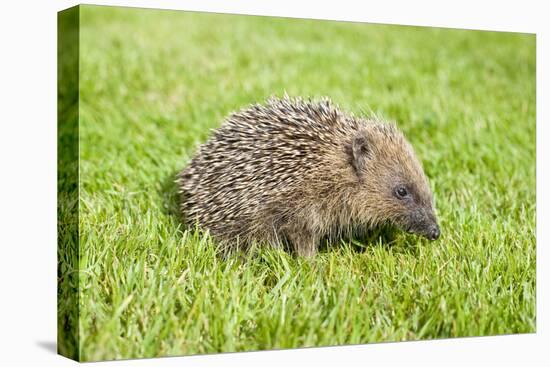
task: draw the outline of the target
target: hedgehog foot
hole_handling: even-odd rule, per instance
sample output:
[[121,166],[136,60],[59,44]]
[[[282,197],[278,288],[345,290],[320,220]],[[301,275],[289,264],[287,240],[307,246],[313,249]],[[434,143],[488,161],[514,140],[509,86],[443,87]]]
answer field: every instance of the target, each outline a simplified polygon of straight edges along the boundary
[[314,257],[317,253],[317,244],[319,239],[314,236],[311,232],[306,230],[300,231],[294,231],[287,236],[291,243],[293,249],[296,254],[303,257]]

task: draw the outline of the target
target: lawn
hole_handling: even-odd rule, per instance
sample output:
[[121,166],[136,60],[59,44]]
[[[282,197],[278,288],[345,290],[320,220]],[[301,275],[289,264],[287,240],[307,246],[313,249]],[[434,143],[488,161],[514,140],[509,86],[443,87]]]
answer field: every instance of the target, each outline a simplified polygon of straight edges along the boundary
[[[275,18],[84,6],[80,14],[80,149],[79,214],[80,249],[78,262],[79,312],[78,336],[79,356],[84,361],[348,344],[536,332],[535,35]],[[360,115],[374,114],[396,122],[416,149],[432,185],[443,236],[435,243],[398,231],[390,242],[375,233],[367,239],[333,244],[312,259],[297,258],[279,250],[264,249],[253,256],[234,256],[224,260],[215,254],[213,240],[179,223],[174,175],[186,165],[197,148],[230,112],[285,92],[294,96],[328,96],[344,110]],[[58,294],[61,299],[69,298],[74,288],[64,287]]]

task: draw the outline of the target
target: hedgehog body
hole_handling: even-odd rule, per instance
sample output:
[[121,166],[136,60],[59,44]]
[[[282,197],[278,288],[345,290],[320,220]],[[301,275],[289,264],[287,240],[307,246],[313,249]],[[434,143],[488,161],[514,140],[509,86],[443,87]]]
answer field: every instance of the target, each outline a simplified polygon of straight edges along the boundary
[[440,235],[433,208],[432,195],[421,165],[412,148],[395,125],[370,119],[362,119],[342,112],[327,99],[318,102],[286,97],[282,99],[272,98],[264,105],[254,105],[229,116],[200,149],[189,164],[178,176],[177,180],[181,196],[181,208],[187,222],[209,231],[227,249],[246,249],[254,243],[279,247],[287,245],[300,255],[309,256],[315,254],[320,239],[326,236],[333,238],[352,235],[356,229],[366,229],[385,224],[391,224],[433,239]]

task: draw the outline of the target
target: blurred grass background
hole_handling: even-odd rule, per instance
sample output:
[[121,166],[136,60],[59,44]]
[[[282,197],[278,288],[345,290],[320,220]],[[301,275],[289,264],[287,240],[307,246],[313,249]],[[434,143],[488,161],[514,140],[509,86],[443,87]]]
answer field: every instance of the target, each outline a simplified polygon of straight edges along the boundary
[[[90,6],[80,6],[80,199],[79,342],[82,361],[189,354],[535,332],[535,35],[307,20]],[[433,186],[442,229],[442,238],[434,244],[399,232],[391,244],[375,236],[370,243],[335,245],[309,262],[271,249],[249,259],[231,258],[225,261],[216,256],[209,239],[179,225],[174,175],[186,165],[196,148],[230,112],[286,91],[290,96],[331,97],[341,108],[361,115],[374,113],[397,122],[419,154]]]

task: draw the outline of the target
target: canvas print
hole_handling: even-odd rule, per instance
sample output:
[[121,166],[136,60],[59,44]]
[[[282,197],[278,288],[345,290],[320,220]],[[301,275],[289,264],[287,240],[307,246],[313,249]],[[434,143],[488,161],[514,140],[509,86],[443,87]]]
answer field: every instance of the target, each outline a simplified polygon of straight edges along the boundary
[[58,352],[72,359],[93,361],[528,333],[536,332],[535,34],[529,34],[116,7],[81,5],[58,13]]

